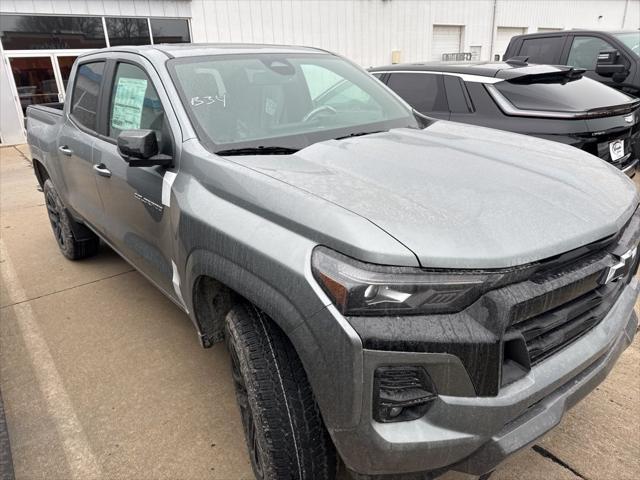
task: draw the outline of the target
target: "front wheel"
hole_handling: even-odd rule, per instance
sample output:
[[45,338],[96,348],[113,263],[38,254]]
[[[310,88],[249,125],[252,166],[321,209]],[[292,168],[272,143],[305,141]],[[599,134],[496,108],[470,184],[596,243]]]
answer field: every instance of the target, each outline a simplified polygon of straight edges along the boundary
[[226,340],[232,363],[232,375],[253,470],[257,480],[333,480],[336,475],[336,452],[325,427],[301,362],[288,339],[272,320],[254,306],[245,303],[235,306],[226,317]]

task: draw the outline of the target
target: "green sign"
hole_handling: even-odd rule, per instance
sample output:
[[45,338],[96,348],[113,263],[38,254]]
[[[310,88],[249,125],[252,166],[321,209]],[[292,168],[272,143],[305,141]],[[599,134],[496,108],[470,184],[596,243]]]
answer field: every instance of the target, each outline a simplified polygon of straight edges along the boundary
[[140,128],[142,112],[147,85],[147,79],[141,79],[120,77],[118,81],[112,109],[111,124],[112,127],[120,130]]

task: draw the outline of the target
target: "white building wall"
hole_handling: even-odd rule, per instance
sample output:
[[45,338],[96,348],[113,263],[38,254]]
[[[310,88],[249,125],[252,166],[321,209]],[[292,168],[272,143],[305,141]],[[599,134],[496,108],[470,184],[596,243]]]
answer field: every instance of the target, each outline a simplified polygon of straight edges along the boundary
[[623,28],[634,29],[640,28],[640,0],[457,0],[193,0],[191,5],[193,38],[195,42],[228,42],[277,43],[305,45],[327,49],[346,56],[364,66],[370,66],[390,63],[392,50],[400,50],[402,61],[430,60],[433,25],[464,25],[463,50],[469,52],[471,46],[481,46],[481,59],[490,60],[492,37],[495,47],[497,27],[519,27],[530,33],[535,32],[540,28],[560,28],[619,29]]

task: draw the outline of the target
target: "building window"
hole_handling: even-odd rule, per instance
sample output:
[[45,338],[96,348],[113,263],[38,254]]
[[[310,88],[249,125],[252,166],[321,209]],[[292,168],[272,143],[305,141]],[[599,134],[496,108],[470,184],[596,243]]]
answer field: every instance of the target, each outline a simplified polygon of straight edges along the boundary
[[58,95],[59,91],[56,82],[53,66],[49,56],[41,57],[9,58],[9,60],[16,87],[23,113],[26,111],[27,106],[36,104],[58,102],[60,97]]
[[72,68],[77,56],[58,56],[57,58],[58,64],[62,79],[64,88],[66,90],[68,82]]
[[0,39],[5,50],[54,49],[94,49],[106,47],[101,17],[44,16],[26,15],[1,15],[0,20]]
[[131,45],[145,45],[150,44],[150,37],[148,23],[146,18],[107,17],[105,19],[110,46]]
[[150,20],[153,39],[153,43],[188,43],[191,41],[189,31],[188,21],[185,19],[167,19],[153,18]]

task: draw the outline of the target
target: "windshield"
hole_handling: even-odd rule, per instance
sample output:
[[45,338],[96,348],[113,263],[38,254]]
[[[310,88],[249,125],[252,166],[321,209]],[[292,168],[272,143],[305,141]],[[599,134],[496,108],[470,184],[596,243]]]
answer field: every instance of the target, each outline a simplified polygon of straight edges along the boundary
[[525,110],[537,110],[567,112],[583,112],[594,109],[611,106],[624,104],[633,100],[625,94],[586,77],[582,78],[564,83],[542,83],[520,84],[506,81],[497,83],[493,86],[517,108]]
[[638,56],[640,56],[640,31],[636,32],[631,32],[619,33],[613,34],[616,38],[624,44]]
[[409,107],[393,95],[376,79],[363,70],[336,56],[320,53],[316,54],[249,54],[190,57],[171,60],[168,65],[184,106],[202,142],[212,151],[228,150],[232,148],[278,147],[301,149],[315,142],[401,127],[417,128],[418,124]]

